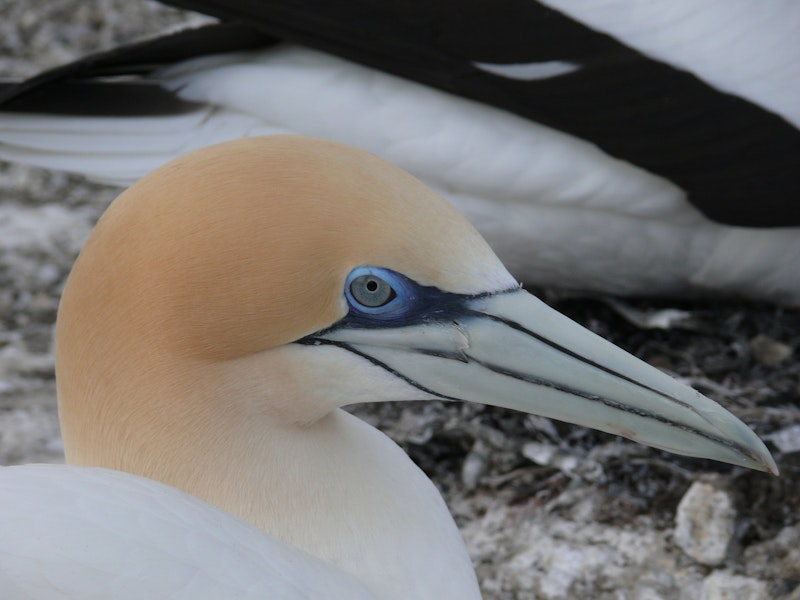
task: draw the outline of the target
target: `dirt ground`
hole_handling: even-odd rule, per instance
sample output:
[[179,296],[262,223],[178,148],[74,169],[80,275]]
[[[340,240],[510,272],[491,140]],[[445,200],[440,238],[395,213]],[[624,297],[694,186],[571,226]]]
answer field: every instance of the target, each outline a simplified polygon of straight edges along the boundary
[[[625,300],[566,297],[542,290],[541,295],[556,308],[647,361],[679,377],[729,408],[766,440],[782,472],[778,477],[655,451],[605,434],[508,411],[469,404],[411,403],[357,407],[356,414],[387,431],[438,484],[462,529],[487,599],[535,598],[556,599],[800,599],[800,311],[725,301]],[[71,176],[0,163],[0,464],[63,461],[55,404],[52,332],[59,295],[69,268],[96,219],[118,191]],[[3,0],[0,4],[0,76],[26,76],[81,55],[198,19],[144,0],[60,0]],[[643,318],[681,314],[667,329],[641,326]],[[722,545],[716,556],[702,543]]]

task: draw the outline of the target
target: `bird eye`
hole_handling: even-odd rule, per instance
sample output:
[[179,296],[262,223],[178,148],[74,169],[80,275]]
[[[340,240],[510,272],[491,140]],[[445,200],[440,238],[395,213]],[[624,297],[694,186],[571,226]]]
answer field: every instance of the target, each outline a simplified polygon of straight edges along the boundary
[[355,268],[348,275],[344,283],[344,295],[349,307],[348,315],[340,321],[338,326],[375,327],[399,326],[423,321],[435,313],[439,315],[446,313],[449,306],[461,303],[462,296],[442,291],[435,287],[421,285],[400,273],[384,267],[363,265]]
[[387,304],[396,297],[396,293],[390,284],[380,277],[372,273],[361,275],[356,277],[350,282],[349,287],[350,294],[357,303],[368,308],[377,308]]

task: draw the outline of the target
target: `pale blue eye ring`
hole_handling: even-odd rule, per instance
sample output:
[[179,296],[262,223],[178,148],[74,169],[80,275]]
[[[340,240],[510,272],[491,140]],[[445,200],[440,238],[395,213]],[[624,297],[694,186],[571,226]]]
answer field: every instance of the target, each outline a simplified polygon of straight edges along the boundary
[[475,296],[465,296],[441,290],[433,286],[422,285],[403,274],[388,268],[375,266],[360,266],[353,269],[345,279],[343,292],[349,308],[348,314],[335,326],[365,328],[406,326],[428,322],[439,322],[447,319],[449,314],[464,316],[465,312],[464,301]]

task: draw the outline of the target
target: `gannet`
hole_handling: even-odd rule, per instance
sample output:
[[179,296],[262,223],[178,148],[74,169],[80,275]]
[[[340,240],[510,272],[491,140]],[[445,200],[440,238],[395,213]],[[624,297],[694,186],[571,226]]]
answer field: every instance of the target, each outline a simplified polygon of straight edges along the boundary
[[415,178],[372,154],[333,142],[291,135],[242,139],[198,150],[157,169],[117,197],[99,221],[66,282],[58,314],[56,339],[59,412],[68,466],[0,468],[0,593],[54,598],[68,589],[82,597],[203,596],[214,597],[217,583],[258,595],[270,590],[280,598],[479,599],[478,583],[457,528],[435,486],[389,437],[342,409],[363,401],[438,399],[481,402],[586,425],[681,454],[709,458],[776,473],[775,463],[758,436],[724,408],[564,317],[521,288],[479,234],[455,208]]
[[744,2],[676,0],[668,3],[608,1],[479,2],[465,8],[438,2],[406,2],[383,6],[369,1],[316,3],[298,10],[287,2],[168,0],[172,4],[217,16],[222,22],[88,57],[5,90],[0,115],[0,158],[81,172],[100,180],[126,184],[190,149],[242,136],[292,132],[338,140],[378,154],[411,172],[455,204],[490,242],[511,272],[525,283],[625,295],[734,296],[800,306],[800,178],[796,166],[800,158],[800,53],[795,42],[800,24],[800,7],[795,1]]

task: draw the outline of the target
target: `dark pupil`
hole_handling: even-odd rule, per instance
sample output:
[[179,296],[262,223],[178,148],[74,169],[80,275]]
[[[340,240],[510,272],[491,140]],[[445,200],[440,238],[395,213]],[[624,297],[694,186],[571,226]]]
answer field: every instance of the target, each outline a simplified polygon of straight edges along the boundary
[[382,279],[372,275],[364,275],[354,279],[350,286],[350,290],[353,297],[358,303],[364,306],[372,308],[383,306],[392,300],[396,295],[393,289],[387,282]]

